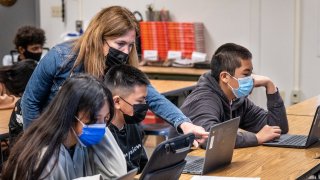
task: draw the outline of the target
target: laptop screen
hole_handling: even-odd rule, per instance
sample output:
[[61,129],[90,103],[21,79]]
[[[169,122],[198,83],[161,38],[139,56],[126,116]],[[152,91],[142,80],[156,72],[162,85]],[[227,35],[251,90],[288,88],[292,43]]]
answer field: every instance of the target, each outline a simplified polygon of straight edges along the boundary
[[310,130],[308,140],[307,139],[307,143],[306,145],[308,146],[317,141],[320,139],[320,117],[319,112],[320,114],[319,110],[320,112],[320,106],[318,106],[318,107],[315,114],[314,118],[313,123]]

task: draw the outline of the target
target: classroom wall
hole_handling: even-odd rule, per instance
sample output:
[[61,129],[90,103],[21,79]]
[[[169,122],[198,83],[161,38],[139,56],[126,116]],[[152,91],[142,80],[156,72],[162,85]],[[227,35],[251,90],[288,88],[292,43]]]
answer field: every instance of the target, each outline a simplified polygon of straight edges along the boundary
[[14,37],[18,28],[24,25],[31,25],[35,26],[39,25],[39,22],[37,18],[37,3],[33,0],[21,0],[16,2],[13,6],[9,7],[1,6],[0,4],[0,23],[1,27],[0,40],[0,67],[2,64],[2,57],[7,54],[9,54],[10,50],[16,49],[13,43],[13,41]]
[[302,97],[303,99],[318,95],[320,94],[319,72],[320,62],[320,1],[316,0],[304,0],[302,6],[302,27],[301,50],[301,85]]
[[[139,0],[135,1],[125,0],[111,0],[107,1],[97,0],[86,1],[80,0],[70,0],[66,2],[66,20],[64,23],[58,18],[52,18],[50,15],[50,6],[60,4],[61,0],[40,0],[41,27],[47,31],[48,37],[48,45],[52,46],[57,43],[62,41],[61,34],[75,30],[75,20],[80,19],[86,22],[92,18],[98,11],[104,7],[112,5],[120,5],[128,7],[131,11],[139,10],[145,18],[146,5],[152,3],[155,9],[159,10],[163,8],[168,9],[173,20],[178,21],[199,21],[203,22],[205,26],[206,48],[207,53],[211,57],[216,48],[224,43],[231,42],[240,44],[250,49],[253,55],[254,72],[260,74],[268,76],[273,79],[281,92],[284,96],[285,104],[290,106],[291,102],[290,97],[291,92],[294,87],[294,48],[295,0],[200,0],[196,1],[192,0],[177,0],[173,1],[165,0]],[[317,79],[316,68],[319,67],[320,42],[319,31],[319,1],[315,0],[301,0],[301,45],[300,80],[301,100],[320,94],[320,85],[317,84]],[[265,92],[263,88],[254,91],[251,98],[259,105],[265,107]]]

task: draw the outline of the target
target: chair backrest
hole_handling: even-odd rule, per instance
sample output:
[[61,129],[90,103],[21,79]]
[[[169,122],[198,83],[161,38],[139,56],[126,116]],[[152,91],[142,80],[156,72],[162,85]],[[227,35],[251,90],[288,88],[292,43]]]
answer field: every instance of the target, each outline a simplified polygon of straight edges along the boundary
[[189,134],[183,135],[170,139],[159,144],[154,151],[145,167],[141,173],[140,180],[169,180],[175,180],[179,178],[181,174],[186,163],[185,158],[188,153],[189,152],[195,137],[194,134]]
[[10,148],[12,147],[17,140],[18,137],[22,134],[23,130],[22,114],[20,105],[21,101],[21,98],[16,102],[15,107],[12,112],[10,118],[8,126],[9,128],[9,136]]
[[[19,56],[19,52],[16,50],[10,50],[10,59],[11,63],[9,64],[13,64],[17,62],[14,62],[17,60],[17,56]],[[41,58],[47,53],[49,53],[47,52],[51,49],[47,47],[43,47],[43,50]],[[4,63],[3,61],[2,63]]]

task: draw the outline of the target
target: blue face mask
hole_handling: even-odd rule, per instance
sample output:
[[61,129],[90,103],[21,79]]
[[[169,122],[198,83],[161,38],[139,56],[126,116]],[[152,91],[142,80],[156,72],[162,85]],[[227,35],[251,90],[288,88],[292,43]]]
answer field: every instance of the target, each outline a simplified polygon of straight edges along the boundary
[[104,136],[106,127],[106,124],[94,124],[86,125],[77,118],[76,118],[82,125],[83,126],[81,135],[78,136],[82,144],[86,145],[84,146],[89,146],[97,144],[101,141]]
[[239,98],[247,96],[250,94],[253,88],[253,84],[254,85],[252,76],[248,76],[243,78],[238,78],[238,79],[230,75],[230,76],[238,81],[239,87],[237,89],[233,88],[228,84],[231,87],[232,91],[236,98]]

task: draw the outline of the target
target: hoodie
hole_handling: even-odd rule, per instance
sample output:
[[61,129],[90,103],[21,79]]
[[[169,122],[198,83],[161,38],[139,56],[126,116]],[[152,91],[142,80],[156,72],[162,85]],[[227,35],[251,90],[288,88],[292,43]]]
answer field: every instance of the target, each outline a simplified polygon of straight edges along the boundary
[[[255,134],[261,130],[266,125],[275,126],[279,126],[284,134],[288,132],[288,124],[285,107],[282,99],[278,91],[273,94],[267,94],[267,111],[256,105],[246,97],[236,99],[230,102],[220,87],[218,83],[211,74],[211,72],[207,72],[200,77],[196,87],[186,99],[181,107],[182,112],[196,125],[202,126],[207,131],[209,131],[211,126],[231,119],[240,116],[240,121],[239,128],[245,131],[238,131],[235,146],[236,148],[254,146],[259,145]],[[203,146],[205,149],[206,143]]]

